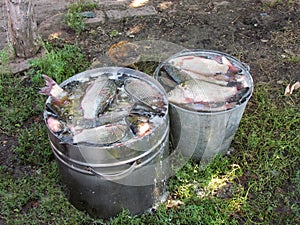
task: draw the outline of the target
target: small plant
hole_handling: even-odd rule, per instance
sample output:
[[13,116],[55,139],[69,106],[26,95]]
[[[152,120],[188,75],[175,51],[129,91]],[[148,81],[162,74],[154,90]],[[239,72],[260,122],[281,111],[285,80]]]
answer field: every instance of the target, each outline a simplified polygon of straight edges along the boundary
[[10,68],[7,66],[11,59],[11,55],[15,55],[13,54],[13,50],[12,46],[9,46],[0,51],[0,75],[3,75],[4,73],[8,73],[10,72]]
[[80,33],[85,30],[85,27],[84,18],[80,13],[84,11],[93,10],[97,7],[97,4],[89,2],[84,2],[86,3],[80,2],[70,5],[65,19],[68,26],[74,30],[78,33]]
[[110,38],[111,37],[115,37],[119,36],[119,32],[116,30],[111,30],[109,33]]
[[36,75],[32,76],[39,79],[41,74],[45,74],[51,77],[56,80],[56,82],[60,83],[66,79],[76,74],[77,73],[81,72],[87,68],[89,64],[80,49],[77,45],[65,45],[61,48],[56,48],[51,45],[47,43],[45,44],[46,54],[41,58],[35,59],[30,62],[34,69],[30,73]]

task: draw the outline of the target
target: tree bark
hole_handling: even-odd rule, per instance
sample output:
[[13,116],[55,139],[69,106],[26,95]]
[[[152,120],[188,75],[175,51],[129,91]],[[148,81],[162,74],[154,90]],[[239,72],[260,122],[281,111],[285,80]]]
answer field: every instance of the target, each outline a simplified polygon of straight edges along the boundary
[[37,42],[37,24],[34,18],[34,13],[32,4],[32,0],[5,0],[7,9],[8,19],[8,29],[10,41],[15,51],[16,56],[24,58],[28,58],[34,56],[38,51],[40,47]]

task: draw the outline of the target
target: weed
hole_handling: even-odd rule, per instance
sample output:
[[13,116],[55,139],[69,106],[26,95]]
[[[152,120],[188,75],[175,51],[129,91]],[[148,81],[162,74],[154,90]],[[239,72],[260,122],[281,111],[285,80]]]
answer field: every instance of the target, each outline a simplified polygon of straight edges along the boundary
[[39,122],[40,123],[33,123],[27,128],[22,129],[19,134],[18,145],[13,148],[13,152],[15,152],[19,160],[21,165],[41,166],[49,162],[53,157],[48,141],[46,133],[46,128],[43,123]]
[[7,46],[7,47],[0,51],[0,74],[1,76],[10,72],[10,67],[9,69],[8,64],[11,60],[11,56],[14,55],[12,46]]
[[41,74],[45,74],[51,77],[56,80],[56,82],[60,83],[66,79],[86,69],[88,65],[88,62],[82,53],[79,47],[75,45],[65,45],[61,48],[56,48],[51,45],[47,43],[45,44],[46,54],[41,58],[35,59],[30,62],[31,66],[35,69],[30,74],[34,74],[33,79],[39,78]]
[[15,76],[7,75],[0,79],[0,89],[1,87],[0,95],[0,128],[3,133],[8,134],[16,134],[22,129],[23,125],[28,119],[32,117],[37,116],[41,113],[42,109],[42,96],[38,96],[37,91],[37,87],[33,85],[27,77]]
[[119,32],[116,30],[111,30],[109,33],[110,38],[111,37],[115,37],[119,36]]
[[68,26],[74,30],[78,33],[80,33],[85,30],[85,25],[83,16],[79,13],[81,12],[90,10],[94,10],[97,6],[97,4],[89,2],[78,2],[70,5],[65,19]]

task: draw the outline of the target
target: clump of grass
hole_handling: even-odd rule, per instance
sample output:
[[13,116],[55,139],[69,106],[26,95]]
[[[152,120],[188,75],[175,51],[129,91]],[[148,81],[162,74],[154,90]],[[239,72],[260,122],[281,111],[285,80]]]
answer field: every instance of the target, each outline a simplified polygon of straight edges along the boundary
[[80,13],[84,11],[87,11],[96,9],[97,5],[96,3],[88,2],[78,2],[70,5],[65,19],[68,26],[74,30],[78,33],[80,33],[85,30],[85,27],[84,18]]
[[0,75],[4,75],[4,74],[11,69],[8,66],[9,61],[10,63],[12,52],[12,48],[8,46],[9,47],[7,47],[3,50],[0,51]]
[[21,165],[42,166],[47,163],[53,159],[53,155],[47,137],[45,124],[41,121],[37,122],[39,123],[34,123],[30,125],[30,126],[20,130],[18,141],[18,145],[13,148],[13,152],[17,155]]
[[45,46],[46,53],[43,57],[36,59],[32,60],[30,63],[34,70],[30,73],[37,75],[34,77],[40,78],[40,74],[45,74],[53,78],[56,82],[60,83],[66,79],[78,73],[84,71],[88,67],[89,63],[82,53],[80,49],[77,45],[71,45],[65,44],[62,48],[58,48],[46,43]]
[[19,75],[15,76],[9,75],[5,75],[5,77],[1,77],[0,82],[0,119],[0,125],[2,133],[9,135],[17,134],[22,128],[24,123],[30,118],[36,116],[41,112],[42,108],[42,97],[37,94],[37,86],[34,86],[32,82],[25,76],[21,76]]

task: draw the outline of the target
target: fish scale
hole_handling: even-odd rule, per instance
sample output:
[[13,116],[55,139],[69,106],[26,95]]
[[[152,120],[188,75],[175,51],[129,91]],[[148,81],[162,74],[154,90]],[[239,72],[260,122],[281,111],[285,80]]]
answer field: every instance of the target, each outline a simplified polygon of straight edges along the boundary
[[101,126],[89,129],[84,129],[76,134],[75,134],[73,138],[73,142],[74,144],[85,143],[97,144],[102,145],[106,145],[111,144],[117,142],[121,140],[125,137],[128,132],[128,127],[125,125],[120,124],[117,124],[113,125],[109,125]]
[[115,96],[116,96],[117,88],[116,84],[106,76],[102,76],[95,80],[87,89],[86,93],[83,98],[81,102],[81,106],[83,110],[85,119],[91,119],[96,117],[105,110],[107,106],[111,103]]
[[152,108],[157,103],[162,99],[162,97],[160,93],[157,89],[150,85],[146,82],[142,80],[134,78],[128,78],[125,82],[124,88],[126,92],[132,96],[135,99]]
[[168,98],[170,102],[180,104],[190,103],[205,102],[226,102],[230,97],[234,96],[237,92],[237,87],[226,87],[207,82],[200,80],[193,79],[185,82],[177,86],[172,90],[168,94]]

